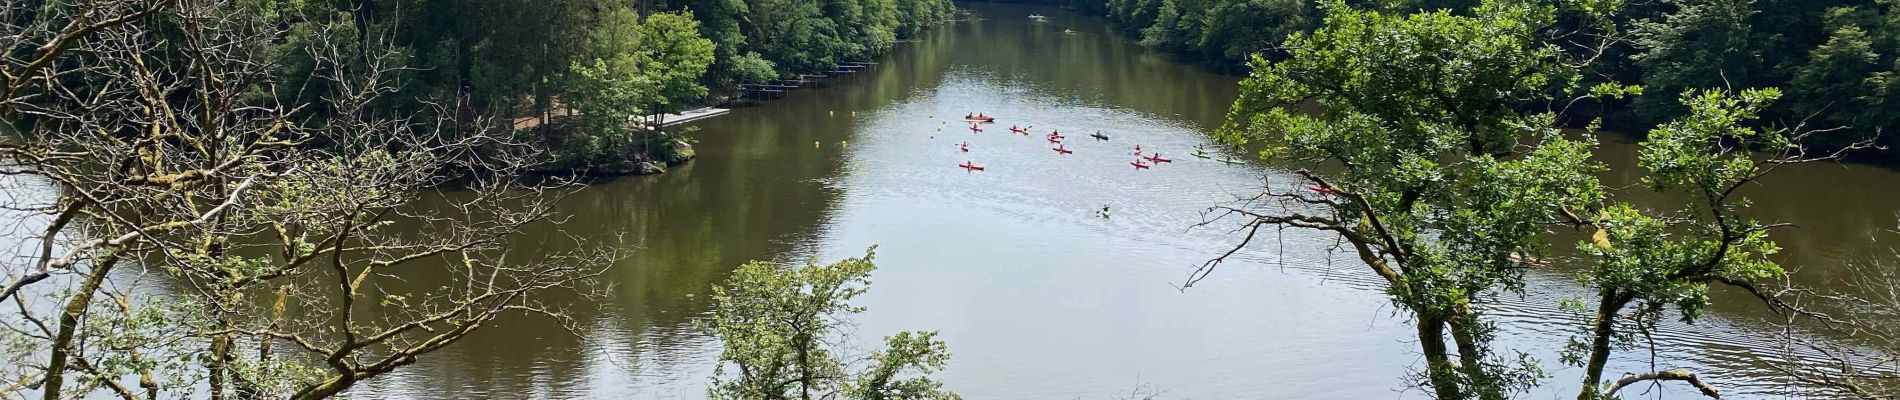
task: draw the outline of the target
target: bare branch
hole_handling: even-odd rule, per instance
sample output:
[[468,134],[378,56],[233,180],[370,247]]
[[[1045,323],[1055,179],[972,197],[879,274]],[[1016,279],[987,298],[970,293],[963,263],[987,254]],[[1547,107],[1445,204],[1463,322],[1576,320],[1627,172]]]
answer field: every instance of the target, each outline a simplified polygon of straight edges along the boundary
[[1648,381],[1682,381],[1694,387],[1704,395],[1710,398],[1720,398],[1720,391],[1702,381],[1694,374],[1686,370],[1678,369],[1674,370],[1636,374],[1628,374],[1614,382],[1604,393],[1603,398],[1615,398],[1619,390],[1631,384]]

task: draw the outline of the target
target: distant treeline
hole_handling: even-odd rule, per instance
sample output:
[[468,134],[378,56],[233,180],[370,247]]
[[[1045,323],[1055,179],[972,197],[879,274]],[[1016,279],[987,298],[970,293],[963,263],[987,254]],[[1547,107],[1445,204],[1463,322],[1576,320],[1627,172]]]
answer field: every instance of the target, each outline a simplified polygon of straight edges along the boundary
[[[372,38],[370,46],[395,46],[404,59],[395,61],[414,67],[401,95],[384,100],[391,109],[421,104],[420,100],[455,101],[466,114],[489,117],[497,127],[521,130],[524,138],[547,143],[555,158],[551,169],[617,173],[662,167],[680,158],[677,132],[642,132],[627,129],[631,122],[647,115],[675,112],[744,83],[762,83],[799,74],[827,72],[842,62],[865,61],[887,51],[899,40],[950,18],[954,8],[948,0],[688,0],[666,1],[552,0],[382,0],[321,1],[258,0],[249,4],[259,17],[276,19],[293,33],[284,42],[292,45],[308,35]],[[278,96],[314,96],[322,88],[301,88]],[[284,71],[286,76],[302,76],[310,70]],[[286,51],[283,57],[302,57]]]
[[[1608,105],[1604,115],[1611,126],[1637,132],[1687,112],[1677,100],[1686,88],[1728,88],[1780,87],[1786,96],[1766,113],[1766,119],[1789,125],[1804,123],[1808,129],[1844,128],[1823,134],[1818,143],[1839,145],[1879,135],[1878,143],[1890,149],[1862,155],[1863,159],[1900,164],[1900,84],[1900,0],[1657,0],[1645,1],[1553,1],[1561,7],[1618,6],[1617,23],[1625,40],[1608,52],[1597,73],[1600,78],[1645,86],[1644,93],[1628,103]],[[1314,0],[1021,0],[1025,2],[1057,5],[1105,16],[1120,30],[1147,45],[1229,72],[1237,72],[1252,53],[1274,58],[1284,54],[1275,48],[1290,35],[1314,30],[1326,11]],[[1478,5],[1478,0],[1350,0],[1351,7],[1397,13],[1447,9],[1462,15]]]

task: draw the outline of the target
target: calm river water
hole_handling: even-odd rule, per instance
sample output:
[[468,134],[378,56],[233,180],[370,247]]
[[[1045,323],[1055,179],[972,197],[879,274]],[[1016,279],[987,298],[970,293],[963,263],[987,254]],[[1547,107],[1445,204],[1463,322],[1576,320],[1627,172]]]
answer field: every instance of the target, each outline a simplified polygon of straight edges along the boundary
[[[1409,327],[1395,315],[1369,273],[1348,254],[1329,252],[1331,237],[1299,231],[1260,240],[1198,287],[1176,290],[1190,269],[1238,240],[1219,226],[1190,229],[1205,208],[1256,191],[1265,176],[1286,183],[1284,169],[1261,164],[1229,165],[1188,156],[1220,122],[1234,96],[1238,78],[1203,72],[1117,36],[1100,20],[1052,8],[972,4],[985,20],[951,25],[904,45],[869,70],[698,124],[698,160],[663,175],[614,180],[590,187],[565,204],[569,233],[622,239],[634,253],[607,272],[605,301],[577,300],[575,333],[542,319],[509,319],[388,378],[362,384],[355,395],[369,397],[454,398],[700,398],[714,367],[718,343],[691,328],[691,320],[707,312],[710,289],[736,265],[755,259],[834,260],[879,245],[874,287],[859,300],[870,310],[857,319],[857,342],[868,346],[899,330],[939,330],[955,355],[942,377],[966,398],[1066,399],[1115,397],[1141,385],[1168,391],[1164,398],[1412,398],[1401,377],[1419,362]],[[1777,237],[1806,283],[1833,286],[1853,264],[1893,261],[1888,249],[1900,204],[1900,174],[1885,169],[1831,164],[1786,169],[1752,193],[1762,218],[1802,225]],[[1725,294],[1708,319],[1697,326],[1672,325],[1658,334],[1657,366],[1697,369],[1739,398],[1786,395],[1791,387],[1755,365],[1757,356],[1772,356],[1767,315],[1757,303]],[[1574,325],[1557,311],[1556,300],[1582,294],[1564,271],[1539,271],[1524,298],[1512,297],[1492,311],[1503,320],[1503,344],[1538,356],[1554,376],[1530,398],[1569,398],[1579,371],[1558,364],[1556,352]],[[1618,167],[1606,178],[1627,182],[1634,174],[1629,140],[1611,137],[1601,156]],[[1040,136],[1012,135],[1011,123],[1067,133],[1073,155],[1057,155]],[[1137,171],[1128,164],[1133,145],[1174,156],[1175,162]],[[956,119],[971,111],[997,115],[1001,122],[973,134]],[[1609,374],[1648,368],[1647,353],[1620,353]],[[1665,397],[1696,398],[1687,388],[1670,386]],[[972,174],[956,166],[969,160],[989,168]],[[1097,143],[1085,135],[1099,129],[1113,140]],[[1031,13],[1050,16],[1045,24],[1025,19]],[[1095,216],[1105,204],[1114,211],[1111,219]]]

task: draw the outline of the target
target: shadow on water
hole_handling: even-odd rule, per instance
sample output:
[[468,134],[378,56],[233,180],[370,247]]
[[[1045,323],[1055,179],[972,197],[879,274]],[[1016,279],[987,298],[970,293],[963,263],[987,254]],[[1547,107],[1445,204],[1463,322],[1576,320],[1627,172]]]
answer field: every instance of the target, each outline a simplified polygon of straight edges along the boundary
[[[802,260],[811,256],[810,244],[819,242],[843,189],[830,184],[844,169],[845,142],[853,135],[849,113],[873,108],[938,83],[955,36],[937,34],[901,46],[887,62],[863,72],[828,79],[823,89],[795,91],[761,106],[737,108],[729,115],[695,124],[698,159],[661,175],[624,178],[595,183],[566,199],[559,207],[560,227],[541,226],[527,233],[516,250],[530,253],[569,243],[567,235],[622,243],[627,257],[606,270],[602,278],[606,302],[568,292],[549,294],[573,306],[565,311],[578,323],[573,333],[546,317],[508,317],[389,379],[359,386],[358,395],[439,398],[485,398],[539,394],[528,397],[582,397],[606,392],[648,397],[700,397],[717,345],[691,328],[692,319],[706,312],[712,286],[738,265],[754,259]],[[452,192],[435,201],[454,201],[458,196]]]

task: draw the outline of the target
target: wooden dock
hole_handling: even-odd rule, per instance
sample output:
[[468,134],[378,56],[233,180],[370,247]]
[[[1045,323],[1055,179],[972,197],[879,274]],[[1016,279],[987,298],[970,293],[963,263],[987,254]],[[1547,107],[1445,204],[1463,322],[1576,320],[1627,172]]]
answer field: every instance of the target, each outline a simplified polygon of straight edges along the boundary
[[[844,76],[867,70],[880,63],[870,61],[844,61],[833,65],[829,70],[798,73],[787,79],[774,79],[764,83],[741,83],[736,86],[741,101],[762,100],[783,96],[786,92],[815,83],[819,79]],[[674,124],[675,119],[685,119],[677,123],[689,122],[694,119],[708,118],[715,115],[699,117],[688,115],[668,115],[665,120],[667,126]],[[718,110],[722,115],[727,110]],[[691,114],[694,112],[690,111],[682,114]]]
[[702,107],[696,109],[686,110],[678,113],[668,114],[658,117],[661,122],[660,127],[667,127],[725,115],[732,110],[723,108],[707,107]]

